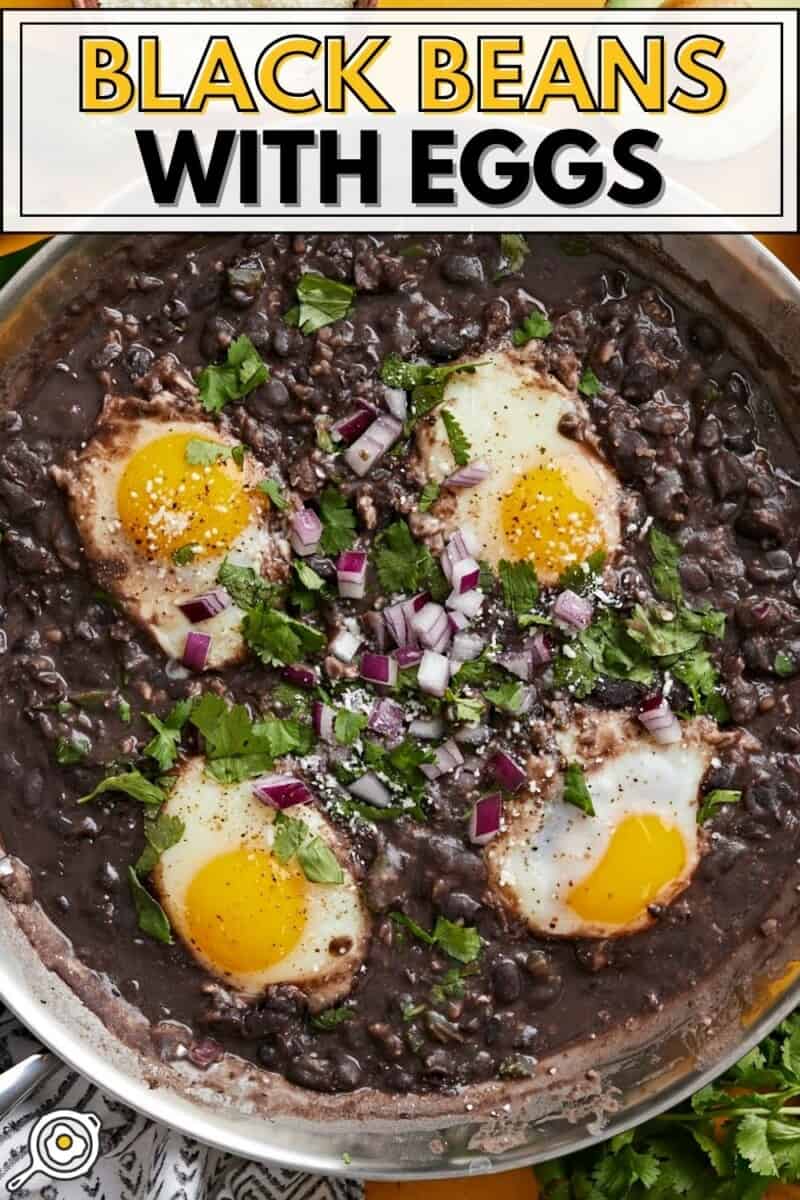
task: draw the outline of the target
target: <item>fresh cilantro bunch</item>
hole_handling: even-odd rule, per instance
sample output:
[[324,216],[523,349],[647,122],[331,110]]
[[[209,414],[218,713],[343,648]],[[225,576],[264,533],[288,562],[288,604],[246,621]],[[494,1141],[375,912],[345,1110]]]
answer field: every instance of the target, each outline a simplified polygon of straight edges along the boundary
[[543,1200],[763,1200],[773,1182],[792,1183],[800,1178],[800,1016],[796,1013],[717,1081],[697,1092],[689,1103],[591,1149],[535,1168]]

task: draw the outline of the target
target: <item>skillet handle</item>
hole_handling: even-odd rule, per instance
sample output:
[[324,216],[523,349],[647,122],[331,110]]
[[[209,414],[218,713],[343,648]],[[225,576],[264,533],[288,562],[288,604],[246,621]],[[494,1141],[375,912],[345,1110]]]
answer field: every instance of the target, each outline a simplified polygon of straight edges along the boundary
[[4,1118],[13,1107],[22,1100],[61,1065],[60,1060],[53,1054],[46,1051],[40,1051],[21,1061],[0,1075],[0,1119]]

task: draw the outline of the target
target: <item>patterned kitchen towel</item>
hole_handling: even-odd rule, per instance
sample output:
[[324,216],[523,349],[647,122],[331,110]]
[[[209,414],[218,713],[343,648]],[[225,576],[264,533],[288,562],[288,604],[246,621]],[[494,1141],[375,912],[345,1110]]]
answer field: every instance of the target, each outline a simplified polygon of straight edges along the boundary
[[[363,1187],[355,1181],[323,1178],[261,1165],[205,1147],[176,1132],[152,1122],[104,1094],[77,1073],[64,1066],[11,1112],[0,1126],[0,1197],[10,1196],[9,1183],[24,1173],[31,1160],[30,1144],[36,1141],[34,1129],[39,1119],[60,1108],[99,1118],[99,1157],[88,1173],[72,1180],[36,1172],[13,1193],[22,1200],[174,1200],[363,1200]],[[39,1049],[38,1043],[14,1017],[0,1005],[0,1072]],[[87,1136],[80,1125],[73,1131],[68,1122],[52,1127],[52,1162],[56,1174],[69,1174],[78,1142]]]

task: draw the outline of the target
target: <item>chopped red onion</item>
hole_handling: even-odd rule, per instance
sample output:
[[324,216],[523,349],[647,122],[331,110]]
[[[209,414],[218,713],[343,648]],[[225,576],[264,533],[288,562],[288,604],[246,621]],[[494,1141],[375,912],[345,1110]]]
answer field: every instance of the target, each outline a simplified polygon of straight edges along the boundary
[[449,610],[447,614],[450,630],[456,634],[460,633],[468,628],[470,622],[464,614],[454,610]]
[[361,777],[349,785],[347,789],[350,794],[375,807],[386,807],[392,805],[392,796],[385,784],[372,772],[368,771]]
[[366,588],[367,554],[363,551],[345,551],[340,554],[336,564],[337,581],[339,594],[342,598],[359,599],[363,598]]
[[398,648],[395,652],[394,657],[400,669],[404,669],[410,667],[418,665],[422,658],[422,651],[416,648],[407,646]]
[[517,652],[509,652],[501,654],[497,660],[502,667],[510,673],[525,682],[530,682],[532,675],[532,653],[524,650]]
[[389,737],[395,736],[402,731],[405,720],[405,714],[402,706],[390,699],[384,697],[373,704],[368,721],[368,728],[373,732]]
[[371,683],[392,687],[396,684],[398,668],[396,660],[387,655],[366,652],[361,656],[360,673],[362,678]]
[[404,423],[408,414],[408,405],[407,394],[403,389],[397,388],[391,388],[384,386],[384,401],[388,410],[393,417]]
[[445,601],[447,608],[461,612],[469,618],[474,618],[480,613],[485,599],[484,594],[478,589],[473,589],[465,593],[451,592]]
[[646,698],[641,704],[638,713],[639,720],[649,733],[661,744],[670,744],[680,741],[682,736],[680,724],[666,699],[660,693]]
[[409,599],[386,607],[383,611],[383,615],[389,630],[398,646],[409,646],[415,648],[419,645],[412,621],[415,615],[428,601],[428,596],[424,593],[420,593]]
[[540,632],[533,637],[530,643],[530,647],[533,666],[535,667],[547,665],[552,659],[552,649],[546,634]]
[[483,845],[489,842],[501,829],[503,812],[503,799],[501,793],[493,793],[479,799],[474,805],[471,814],[469,828],[469,838],[474,844]]
[[212,641],[212,635],[191,631],[187,635],[182,660],[184,665],[191,670],[198,671],[204,670],[210,652]]
[[[485,646],[485,640],[478,635],[460,632],[454,637],[451,649],[451,656],[461,662],[472,661],[480,656]],[[461,614],[455,613],[450,616],[460,616]]]
[[443,697],[447,689],[450,676],[450,666],[448,658],[442,654],[431,650],[426,650],[423,655],[419,667],[417,681],[421,690],[431,695]]
[[515,792],[527,782],[527,775],[521,766],[508,754],[502,750],[497,750],[489,761],[488,766],[499,784],[506,791]]
[[284,668],[282,672],[283,678],[295,685],[302,688],[313,688],[318,685],[319,679],[318,672],[313,668],[305,664],[293,664]]
[[334,724],[335,720],[335,710],[330,706],[319,701],[315,701],[312,706],[312,725],[316,734],[325,741],[331,743],[335,742]]
[[462,725],[455,734],[455,739],[460,743],[471,745],[479,745],[488,739],[491,735],[491,729],[486,725],[481,723]]
[[592,601],[568,589],[559,594],[554,603],[551,612],[554,620],[563,630],[578,632],[587,628],[591,622],[594,608]]
[[377,414],[377,410],[366,406],[355,410],[333,424],[330,431],[333,440],[350,444],[363,434],[373,422]]
[[329,647],[331,654],[341,662],[348,664],[353,661],[362,643],[362,638],[348,629],[342,629],[332,640]]
[[434,753],[436,760],[432,763],[426,763],[420,764],[420,769],[429,780],[434,780],[457,769],[464,761],[463,755],[455,741],[451,738],[436,749]]
[[457,489],[474,487],[486,480],[491,474],[491,469],[486,463],[479,461],[475,461],[451,474],[444,482],[444,486]]
[[285,809],[297,805],[310,803],[312,799],[311,793],[305,784],[294,776],[275,774],[256,779],[251,787],[255,797],[264,803],[278,809]]
[[322,532],[322,524],[320,518],[313,510],[304,507],[293,514],[291,520],[290,542],[296,554],[304,558],[317,552]]
[[371,611],[363,615],[362,620],[367,629],[368,634],[378,651],[382,651],[386,649],[388,644],[388,629],[382,612],[375,611]]
[[448,581],[452,584],[452,572],[454,564],[464,559],[476,557],[480,549],[480,544],[474,532],[470,528],[466,527],[456,531],[450,539],[440,559],[443,570]]
[[451,583],[455,592],[459,594],[463,594],[478,588],[480,577],[480,565],[475,559],[468,557],[454,563]]
[[429,601],[411,618],[411,626],[424,647],[441,653],[449,646],[451,635],[447,614],[442,606]]
[[226,610],[232,603],[231,598],[223,588],[218,588],[194,597],[186,601],[179,602],[177,606],[192,624],[200,623],[213,617]]
[[426,719],[416,719],[409,724],[408,731],[410,736],[427,740],[435,740],[442,736],[444,729],[444,721],[440,718],[428,718]]
[[344,459],[356,475],[363,477],[373,467],[401,436],[403,429],[403,423],[390,416],[383,415],[378,417],[358,439],[345,452]]

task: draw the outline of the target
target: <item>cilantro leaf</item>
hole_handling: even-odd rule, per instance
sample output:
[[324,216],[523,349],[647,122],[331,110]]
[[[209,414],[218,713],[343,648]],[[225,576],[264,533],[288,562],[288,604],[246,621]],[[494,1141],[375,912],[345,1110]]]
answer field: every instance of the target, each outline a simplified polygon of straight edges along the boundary
[[441,364],[437,366],[424,363],[406,361],[394,353],[387,356],[382,365],[380,375],[381,381],[389,387],[402,389],[411,392],[411,414],[406,423],[407,432],[411,430],[415,423],[438,406],[444,398],[445,386],[450,376],[455,373],[473,374],[481,362]]
[[325,635],[313,627],[276,609],[260,604],[246,612],[242,627],[242,634],[248,645],[266,666],[290,665],[300,661],[308,654],[316,654],[324,648],[326,641]]
[[448,689],[446,693],[446,699],[453,709],[452,716],[456,721],[474,725],[479,722],[485,710],[485,701],[480,697],[472,697],[461,694],[455,693]]
[[494,707],[516,716],[523,706],[526,690],[524,684],[517,680],[507,680],[492,688],[485,689],[484,696]]
[[221,565],[217,573],[216,582],[226,589],[235,605],[243,609],[249,609],[268,599],[274,589],[251,567],[235,565],[226,558]]
[[735,1143],[738,1153],[746,1160],[756,1175],[774,1177],[779,1173],[769,1144],[768,1131],[768,1123],[766,1117],[749,1112],[739,1121],[735,1137]]
[[78,799],[77,804],[83,804],[95,800],[98,796],[110,792],[120,792],[146,805],[153,806],[160,806],[166,800],[166,794],[162,788],[149,780],[137,770],[129,771],[109,776],[98,784],[90,793]]
[[500,238],[500,249],[502,260],[502,264],[495,277],[495,281],[508,275],[517,273],[523,268],[525,258],[530,254],[530,247],[526,237],[520,234],[508,233],[501,233]]
[[680,555],[680,548],[674,541],[653,525],[649,534],[649,546],[655,562],[652,571],[654,586],[657,594],[663,599],[675,605],[680,605],[683,600],[683,591],[678,570]]
[[272,478],[262,479],[258,485],[257,490],[267,495],[274,507],[280,511],[284,511],[288,506],[288,502],[284,496],[278,482]]
[[249,337],[243,333],[228,348],[225,364],[219,365],[210,364],[201,373],[198,380],[200,401],[207,412],[218,413],[230,401],[243,398],[269,378],[269,371]]
[[308,827],[301,821],[289,817],[282,811],[276,814],[274,825],[273,853],[280,862],[286,864],[293,858],[301,845],[308,835]]
[[352,309],[356,290],[353,286],[326,277],[314,272],[307,272],[302,275],[296,286],[297,304],[286,313],[284,319],[289,325],[298,327],[303,334],[310,334],[337,320],[347,317]]
[[539,585],[534,567],[529,562],[521,561],[512,563],[506,560],[501,560],[498,567],[505,605],[516,615],[528,612],[532,608],[539,596]]
[[154,730],[156,735],[144,749],[144,754],[154,759],[162,772],[169,770],[175,764],[182,729],[189,715],[192,705],[191,699],[177,702],[163,723],[155,714],[145,713],[144,717]]
[[405,521],[397,521],[387,527],[374,542],[374,562],[382,588],[388,593],[428,591],[436,601],[446,596],[449,589],[440,565],[433,557],[428,547],[415,541]]
[[436,923],[432,932],[428,931],[404,913],[394,911],[389,914],[392,922],[409,930],[419,940],[430,946],[439,946],[451,957],[463,963],[469,963],[478,958],[481,952],[481,941],[479,933],[475,928],[454,923],[441,916],[437,917]]
[[364,714],[342,708],[337,712],[334,722],[334,731],[337,742],[341,745],[347,746],[351,745],[356,741],[367,724],[368,717]]
[[579,762],[570,762],[565,770],[563,797],[564,801],[573,805],[589,816],[595,815],[591,796],[587,785],[583,768]]
[[648,684],[652,682],[653,672],[648,654],[628,633],[626,620],[611,609],[602,609],[590,626],[563,648],[555,663],[554,681],[557,688],[565,688],[580,700],[591,694],[601,676]]
[[121,697],[118,702],[118,714],[121,721],[125,724],[130,724],[132,717],[132,710],[130,702],[125,697]]
[[448,409],[442,408],[440,415],[445,427],[451,452],[457,466],[466,466],[470,459],[471,445],[461,426],[453,414]]
[[223,698],[213,693],[206,693],[194,706],[189,719],[205,740],[206,770],[212,777],[225,784],[239,782],[268,770],[273,763],[272,745],[266,733],[255,726],[246,707],[242,705],[228,706]]
[[590,367],[586,367],[581,374],[578,385],[578,389],[579,393],[589,398],[593,397],[599,394],[601,390],[601,385],[599,380],[595,373]]
[[187,464],[197,466],[208,466],[231,457],[232,453],[231,448],[220,443],[200,438],[192,438],[186,443],[185,458]]
[[546,315],[535,310],[524,318],[520,325],[512,331],[512,344],[519,348],[534,339],[546,339],[552,332],[552,324]]
[[559,590],[571,590],[579,594],[584,594],[591,591],[596,587],[603,570],[607,556],[605,550],[599,549],[591,554],[583,563],[574,564],[566,568],[559,577],[558,586]]
[[340,884],[344,882],[344,873],[337,859],[325,842],[317,836],[311,836],[309,828],[303,821],[288,817],[282,811],[275,816],[274,829],[273,853],[283,863],[287,863],[295,856],[305,876],[309,881],[322,884]]
[[673,675],[687,686],[691,692],[694,711],[699,715],[707,714],[713,717],[720,723],[727,721],[730,715],[727,703],[721,693],[721,685],[718,671],[708,651],[697,649],[684,655],[670,666],[670,670]]
[[434,935],[426,930],[411,918],[401,912],[392,911],[389,915],[391,920],[398,925],[408,929],[417,939],[422,941],[426,944],[432,946],[436,943],[436,939]]
[[144,833],[147,844],[134,868],[139,876],[149,874],[155,867],[163,853],[181,840],[185,831],[185,825],[182,819],[163,812],[154,817],[145,816],[144,825]]
[[718,808],[724,805],[740,802],[743,793],[739,790],[725,789],[714,789],[703,796],[702,801],[698,809],[697,818],[698,824],[703,824],[712,817]]
[[171,945],[173,941],[169,921],[164,911],[158,902],[142,884],[134,867],[128,867],[128,875],[130,888],[137,915],[138,925],[141,931],[163,944]]
[[86,735],[78,731],[72,731],[68,737],[59,737],[56,743],[55,754],[56,762],[61,766],[68,766],[75,765],[85,760],[91,749],[91,742]]
[[356,518],[345,497],[335,487],[329,486],[322,491],[319,502],[320,515],[323,525],[320,546],[323,552],[328,555],[335,555],[349,548],[355,540]]
[[187,565],[194,561],[197,552],[200,547],[195,543],[189,543],[177,548],[172,554],[172,561],[177,566],[182,566]]
[[788,654],[782,651],[778,651],[775,655],[773,663],[773,669],[776,674],[781,677],[787,677],[795,673],[797,667],[793,658]]
[[334,1029],[344,1022],[353,1018],[354,1014],[352,1009],[344,1006],[328,1009],[316,1015],[311,1018],[311,1024],[314,1029],[325,1032]]
[[435,482],[427,482],[423,488],[419,498],[418,507],[420,512],[427,512],[440,496],[440,485]]

